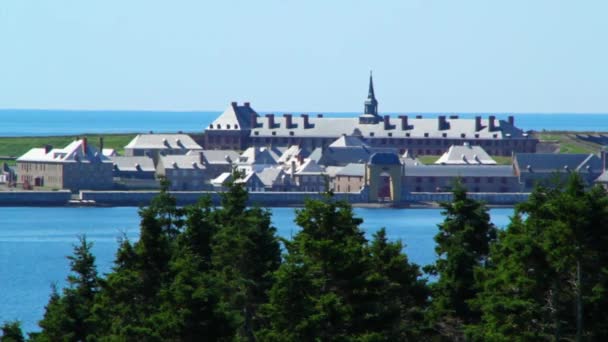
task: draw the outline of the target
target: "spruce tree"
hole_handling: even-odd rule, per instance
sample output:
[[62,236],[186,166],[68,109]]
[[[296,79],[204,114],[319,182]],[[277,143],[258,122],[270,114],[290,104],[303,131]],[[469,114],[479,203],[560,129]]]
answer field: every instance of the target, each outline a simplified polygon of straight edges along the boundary
[[54,289],[46,309],[45,317],[38,323],[42,329],[42,333],[37,336],[37,340],[83,341],[95,334],[96,327],[91,310],[95,297],[99,290],[99,280],[95,264],[95,258],[91,252],[92,244],[87,241],[85,236],[80,236],[79,244],[74,246],[74,255],[68,257],[72,273],[67,277],[68,285],[61,295]]
[[433,326],[442,336],[455,340],[462,339],[464,335],[464,325],[477,322],[481,313],[470,306],[469,301],[476,296],[478,288],[475,278],[475,269],[486,264],[490,246],[496,237],[496,228],[490,221],[488,210],[484,204],[469,198],[463,186],[458,182],[454,185],[452,202],[442,204],[445,221],[439,225],[439,231],[435,237],[436,245],[435,249],[438,259],[434,265],[425,269],[429,272],[438,276],[438,280],[431,285],[432,304],[429,313],[429,318]]
[[0,342],[23,342],[25,341],[21,327],[21,323],[18,321],[14,321],[10,322],[5,322],[0,329],[1,329],[2,333],[0,337]]

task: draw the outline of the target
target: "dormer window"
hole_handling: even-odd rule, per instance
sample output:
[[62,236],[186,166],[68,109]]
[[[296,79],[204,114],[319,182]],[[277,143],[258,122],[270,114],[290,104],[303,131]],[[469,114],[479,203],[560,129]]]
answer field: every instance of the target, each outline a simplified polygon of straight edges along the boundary
[[231,127],[231,125],[229,124],[227,124],[227,129],[230,129]]
[[236,123],[234,126],[235,129],[238,129],[238,125]]
[[221,125],[219,124],[217,124],[216,127],[217,129],[221,129]]
[[276,136],[276,131],[273,131],[272,134],[274,136]]
[[370,132],[370,136],[373,137],[374,136],[374,132]]
[[292,131],[290,131],[289,134],[290,136],[294,136],[294,132]]
[[254,135],[258,136],[259,135],[259,131],[254,131]]

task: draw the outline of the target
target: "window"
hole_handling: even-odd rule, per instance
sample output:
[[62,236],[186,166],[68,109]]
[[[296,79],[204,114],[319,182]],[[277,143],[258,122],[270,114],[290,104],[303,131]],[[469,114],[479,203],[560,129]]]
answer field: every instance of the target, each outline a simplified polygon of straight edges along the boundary
[[292,131],[290,131],[289,134],[290,136],[294,136],[294,132]]
[[370,136],[374,137],[372,136],[374,136],[374,132],[370,132]]
[[392,137],[392,133],[390,131],[388,134],[389,137]]
[[273,131],[272,134],[274,136],[276,136],[276,131]]
[[258,136],[259,135],[259,131],[254,131],[254,135]]
[[227,129],[230,129],[231,127],[231,125],[229,124],[227,124]]
[[219,125],[218,123],[216,126],[217,129],[220,129],[221,127],[220,123]]

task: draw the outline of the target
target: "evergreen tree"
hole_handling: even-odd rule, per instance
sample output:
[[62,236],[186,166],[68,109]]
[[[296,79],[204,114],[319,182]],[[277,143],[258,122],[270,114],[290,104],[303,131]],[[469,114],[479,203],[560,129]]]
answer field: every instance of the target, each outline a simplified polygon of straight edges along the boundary
[[433,301],[428,315],[435,328],[442,336],[456,340],[463,338],[463,325],[478,322],[480,313],[469,305],[469,301],[475,297],[478,289],[474,273],[476,268],[486,264],[491,242],[496,238],[496,229],[490,221],[488,210],[483,203],[468,198],[463,186],[458,181],[453,190],[453,202],[442,204],[445,221],[439,225],[439,231],[435,238],[437,245],[435,249],[439,258],[434,265],[425,269],[432,274],[438,275],[439,279],[431,285]]
[[0,337],[0,342],[23,342],[25,341],[21,327],[20,321],[13,321],[11,322],[5,322],[0,329],[2,330],[2,334]]
[[54,289],[46,309],[45,316],[39,324],[43,330],[37,338],[41,340],[83,341],[95,333],[96,326],[92,319],[91,309],[96,295],[99,290],[99,281],[95,264],[95,258],[91,252],[92,243],[87,242],[86,237],[82,235],[79,239],[79,244],[74,246],[74,255],[68,257],[72,273],[67,278],[69,286],[63,290],[63,294],[59,295]]
[[[537,187],[527,201],[519,205],[511,226],[501,236],[491,255],[492,265],[482,273],[483,290],[476,301],[484,312],[482,322],[470,329],[480,338],[534,340],[543,337],[555,340],[602,340],[608,337],[605,310],[600,308],[607,306],[606,287],[606,271],[608,232],[608,198],[604,190],[597,187],[586,189],[578,174],[573,174],[565,184],[550,188]],[[519,218],[520,214],[525,216],[524,222]]]
[[[406,262],[407,258],[400,253],[401,245],[387,242],[383,231],[379,232],[371,248],[359,226],[363,221],[355,217],[349,204],[329,198],[324,201],[306,201],[304,209],[297,211],[296,221],[303,229],[290,241],[285,241],[287,252],[284,262],[276,273],[269,304],[266,309],[271,326],[261,335],[268,340],[286,341],[303,340],[393,340],[402,338],[415,330],[406,319],[409,308],[405,306],[424,302],[426,298],[422,285],[416,279],[419,274],[417,267]],[[422,292],[419,298],[414,298],[417,292]]]
[[228,190],[222,194],[221,207],[212,212],[216,226],[220,227],[214,235],[212,241],[212,268],[215,276],[223,282],[224,291],[223,300],[233,312],[239,322],[238,337],[249,340],[255,340],[255,333],[263,324],[258,313],[259,307],[268,301],[268,292],[272,284],[272,273],[278,269],[281,261],[279,241],[276,235],[276,228],[271,225],[271,212],[257,207],[247,208],[248,194],[243,184],[237,181],[241,175],[235,171],[233,175],[234,180],[228,184]]

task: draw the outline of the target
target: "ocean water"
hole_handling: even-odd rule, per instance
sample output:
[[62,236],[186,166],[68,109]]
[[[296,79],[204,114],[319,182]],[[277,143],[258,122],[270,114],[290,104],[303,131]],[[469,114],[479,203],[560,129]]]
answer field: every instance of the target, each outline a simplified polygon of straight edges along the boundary
[[[37,322],[41,319],[50,294],[50,286],[55,283],[60,289],[66,284],[65,280],[69,271],[67,256],[72,254],[72,246],[78,242],[78,236],[85,234],[88,240],[94,243],[93,248],[99,272],[103,274],[110,271],[118,244],[117,239],[124,235],[132,241],[138,240],[139,230],[138,209],[133,207],[111,208],[76,208],[72,207],[40,208],[5,207],[0,209],[0,322],[17,319],[22,322],[24,331],[38,331]],[[433,238],[437,231],[437,224],[443,220],[439,209],[372,209],[356,208],[354,213],[365,220],[362,226],[368,237],[382,227],[386,227],[389,238],[393,240],[400,239],[406,244],[405,250],[411,261],[421,265],[432,263],[435,258]],[[290,238],[298,232],[299,228],[294,222],[295,208],[273,208],[273,222],[280,236]],[[492,220],[498,227],[505,227],[514,210],[507,208],[491,209]]]
[[[30,110],[0,110],[0,136],[40,136],[63,135],[77,135],[87,133],[131,133],[162,132],[201,132],[221,113],[212,111],[201,112],[125,111]],[[508,115],[514,115],[517,126],[525,130],[565,130],[588,131],[608,131],[608,114],[499,114],[494,114],[500,119],[506,119]],[[355,117],[359,113],[323,113],[328,117]],[[486,117],[491,114],[451,113],[444,113],[444,115],[458,115],[469,118],[479,115]],[[411,115],[421,114],[425,117],[436,117],[440,113],[407,113]],[[291,113],[300,113],[295,110]]]

